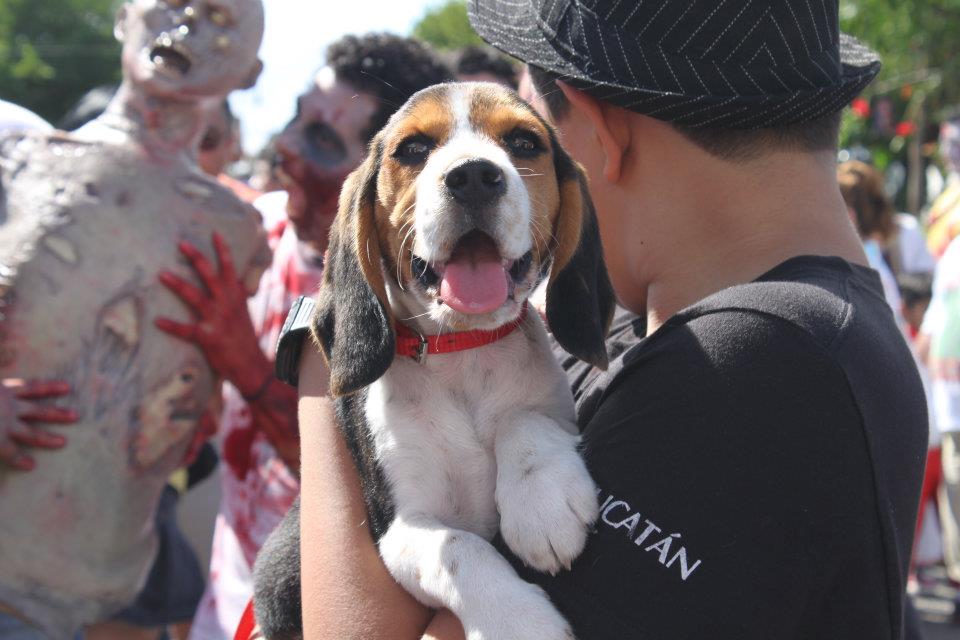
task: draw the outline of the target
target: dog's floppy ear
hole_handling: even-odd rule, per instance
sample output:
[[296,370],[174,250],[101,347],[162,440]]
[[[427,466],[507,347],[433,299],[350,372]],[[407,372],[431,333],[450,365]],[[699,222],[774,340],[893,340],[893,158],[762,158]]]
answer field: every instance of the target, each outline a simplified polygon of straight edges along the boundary
[[386,295],[380,247],[374,216],[377,177],[381,160],[382,145],[377,138],[372,144],[367,160],[345,180],[341,193],[337,216],[331,231],[326,265],[313,324],[314,335],[327,359],[330,372],[330,392],[334,397],[351,394],[374,382],[383,375],[392,362],[395,351],[395,336]]
[[609,363],[605,340],[615,309],[615,298],[604,261],[597,220],[583,171],[554,139],[554,159],[560,193],[560,209],[554,234],[557,240],[547,291],[547,321],[554,336],[563,348],[573,355],[604,370]]

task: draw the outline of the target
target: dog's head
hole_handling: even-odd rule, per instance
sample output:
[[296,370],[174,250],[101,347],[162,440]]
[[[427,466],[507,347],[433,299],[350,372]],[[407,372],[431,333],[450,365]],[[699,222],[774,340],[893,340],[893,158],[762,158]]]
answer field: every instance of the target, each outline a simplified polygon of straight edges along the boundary
[[419,325],[464,330],[494,328],[515,319],[541,278],[548,277],[547,321],[558,342],[573,355],[603,368],[608,363],[604,340],[614,306],[613,293],[603,261],[596,219],[582,170],[559,145],[554,130],[513,92],[493,83],[440,84],[413,95],[374,139],[366,161],[345,181],[333,229],[314,331],[330,365],[332,394],[349,394],[380,378],[393,360],[395,345],[393,310],[403,309],[405,315],[420,316]]

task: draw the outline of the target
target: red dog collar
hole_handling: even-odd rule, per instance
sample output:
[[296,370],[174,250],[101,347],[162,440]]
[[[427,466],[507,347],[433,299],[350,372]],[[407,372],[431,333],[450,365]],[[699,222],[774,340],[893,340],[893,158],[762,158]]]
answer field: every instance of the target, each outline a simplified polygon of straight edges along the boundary
[[476,330],[437,335],[423,336],[401,323],[396,323],[396,354],[402,356],[409,356],[421,362],[427,354],[440,354],[457,352],[484,346],[495,342],[512,333],[525,319],[527,312],[527,306],[525,303],[518,318],[493,330]]

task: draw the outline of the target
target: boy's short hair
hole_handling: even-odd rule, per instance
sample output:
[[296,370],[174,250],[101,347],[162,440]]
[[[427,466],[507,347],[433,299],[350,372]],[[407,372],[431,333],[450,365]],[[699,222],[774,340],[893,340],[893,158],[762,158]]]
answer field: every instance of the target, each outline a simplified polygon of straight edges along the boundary
[[[759,129],[730,129],[690,128],[670,123],[673,128],[698,147],[721,159],[735,162],[752,160],[774,150],[789,150],[809,152],[836,151],[842,114],[839,111],[810,121]],[[571,105],[557,85],[558,75],[529,64],[530,79],[554,119],[562,119],[569,111]]]

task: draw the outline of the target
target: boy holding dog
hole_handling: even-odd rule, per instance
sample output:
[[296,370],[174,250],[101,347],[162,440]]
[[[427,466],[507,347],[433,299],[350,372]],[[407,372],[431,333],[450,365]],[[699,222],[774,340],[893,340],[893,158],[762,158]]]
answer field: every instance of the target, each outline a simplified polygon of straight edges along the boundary
[[[601,515],[580,559],[556,576],[533,573],[498,544],[523,578],[542,587],[583,638],[903,638],[906,576],[926,447],[926,410],[918,374],[848,217],[836,180],[836,149],[840,110],[874,78],[880,66],[874,53],[838,30],[838,2],[770,3],[733,0],[716,3],[692,2],[626,3],[619,0],[470,0],[472,25],[492,44],[528,63],[539,106],[560,130],[562,142],[589,175],[609,272],[624,312],[617,316],[608,341],[612,362],[606,373],[570,363],[585,458],[600,491]],[[306,638],[463,638],[462,627],[453,615],[428,611],[397,585],[383,566],[369,535],[354,467],[330,413],[324,364],[315,350],[306,349],[300,381],[302,434],[303,612]]]

